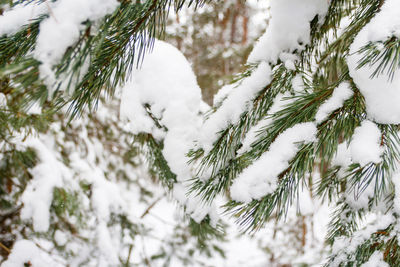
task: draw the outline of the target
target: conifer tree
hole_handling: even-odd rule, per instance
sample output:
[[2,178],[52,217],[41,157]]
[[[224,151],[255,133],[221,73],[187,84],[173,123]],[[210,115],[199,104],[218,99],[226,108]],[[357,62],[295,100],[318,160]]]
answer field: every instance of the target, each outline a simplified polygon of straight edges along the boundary
[[[102,7],[98,10],[98,0],[87,1],[87,5],[75,5],[75,1],[59,0],[50,5],[45,1],[16,1],[2,5],[4,14],[0,19],[0,42],[0,65],[1,91],[20,97],[19,106],[36,101],[50,109],[68,105],[72,118],[95,108],[102,92],[112,95],[119,86],[123,91],[134,90],[140,98],[132,105],[148,123],[141,129],[135,129],[136,140],[147,146],[147,158],[159,180],[177,196],[176,188],[188,190],[187,200],[180,194],[181,203],[192,217],[198,233],[203,236],[218,235],[211,205],[219,194],[227,197],[225,211],[236,218],[241,229],[250,232],[258,231],[272,218],[284,219],[289,207],[297,204],[297,197],[302,186],[309,187],[313,197],[330,204],[334,210],[326,239],[331,253],[325,262],[325,266],[399,266],[400,262],[397,236],[400,208],[398,162],[400,158],[398,127],[400,121],[399,90],[399,26],[400,5],[397,0],[271,0],[271,22],[265,33],[255,45],[248,59],[247,69],[217,95],[218,102],[206,116],[197,138],[188,154],[190,161],[187,172],[193,177],[185,177],[167,152],[175,133],[179,138],[183,136],[174,123],[164,117],[171,107],[146,99],[139,89],[132,89],[127,80],[135,67],[140,66],[145,52],[162,33],[167,13],[172,4],[176,12],[185,4],[201,5],[204,1],[102,1]],[[8,122],[15,122],[14,127],[21,127],[20,114],[11,112],[2,114],[5,119],[0,126],[9,132]],[[54,46],[47,41],[59,40],[61,44]],[[30,157],[29,152],[15,157]],[[47,113],[40,113],[37,122]],[[132,116],[130,124],[137,123]]]
[[197,179],[191,189],[201,195],[205,201],[211,201],[219,194],[229,194],[231,200],[225,204],[226,211],[236,217],[240,226],[246,231],[257,231],[273,216],[284,217],[288,207],[295,203],[299,188],[304,183],[315,192],[315,196],[335,206],[327,239],[332,248],[331,255],[325,266],[395,266],[399,264],[398,245],[396,231],[398,214],[396,185],[398,181],[397,168],[399,156],[398,116],[393,99],[398,97],[398,79],[396,75],[399,52],[395,18],[400,6],[394,1],[273,1],[271,7],[271,23],[265,34],[256,45],[247,62],[255,64],[241,78],[204,125],[203,140],[191,153],[192,159],[201,161]]
[[[145,163],[139,138],[126,131],[118,117],[120,97],[106,98],[99,88],[98,96],[75,109],[68,109],[70,103],[74,103],[74,89],[83,77],[81,56],[93,57],[80,50],[89,40],[105,29],[110,30],[110,18],[96,17],[96,12],[103,12],[104,4],[96,1],[86,2],[87,6],[82,6],[80,2],[61,1],[50,4],[42,1],[18,1],[11,3],[7,2],[1,5],[0,28],[1,58],[0,113],[1,119],[0,174],[0,264],[6,266],[143,266],[151,263],[163,266],[172,266],[179,264],[204,266],[204,259],[198,255],[224,254],[220,244],[224,239],[222,230],[199,224],[179,214],[169,214],[173,219],[168,231],[161,232],[157,229],[169,218],[153,219],[152,214],[157,204],[165,205],[169,195],[156,186],[162,183],[168,188],[170,184],[160,182],[157,165],[144,168]],[[34,43],[41,38],[39,25],[46,24],[52,26],[44,33],[57,35],[62,20],[66,29],[64,42],[71,42],[77,45],[67,61],[78,60],[75,70],[69,69],[70,75],[66,80],[64,74],[60,76],[48,68],[45,78],[37,76],[44,71],[36,60],[35,49],[41,46]],[[132,3],[121,6],[117,1],[109,1],[109,6],[120,7],[113,20],[122,19],[120,11],[131,12],[128,17],[143,27],[128,36],[125,42],[130,43],[138,35],[138,42],[147,41],[145,32],[156,22],[154,15],[169,7],[170,2],[148,4]],[[86,31],[86,37],[74,43],[70,30]],[[57,57],[55,50],[47,51],[46,59]],[[90,32],[88,24],[92,27],[104,26],[103,30],[96,28],[96,34]],[[213,236],[213,240],[207,240],[204,230]],[[135,54],[135,63],[139,65],[141,57]],[[138,17],[145,9],[148,13],[142,19]],[[126,53],[125,47],[120,47],[117,53]],[[92,112],[87,106],[96,106],[96,112]],[[57,47],[62,46],[62,40],[54,43]],[[80,15],[73,14],[76,10],[83,11]],[[144,49],[152,43],[142,43]],[[26,46],[14,40],[25,42]],[[145,249],[151,244],[152,250]],[[96,43],[98,47],[104,40]],[[131,47],[139,49],[139,45]]]

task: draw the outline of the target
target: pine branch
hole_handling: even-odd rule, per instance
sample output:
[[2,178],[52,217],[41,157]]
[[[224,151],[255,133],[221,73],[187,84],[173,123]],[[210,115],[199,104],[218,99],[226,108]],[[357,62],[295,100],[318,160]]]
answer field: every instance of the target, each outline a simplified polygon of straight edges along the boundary
[[[33,51],[38,34],[39,24],[49,15],[43,15],[31,22],[15,34],[10,36],[0,37],[0,77],[6,76],[24,81],[20,88],[35,90],[27,90],[36,94],[36,99],[61,98],[60,106],[70,103],[70,110],[72,117],[78,116],[87,107],[93,109],[96,105],[102,91],[104,90],[112,96],[116,88],[127,79],[133,68],[138,67],[147,51],[151,50],[154,38],[159,38],[163,37],[167,16],[172,5],[177,13],[185,4],[197,7],[208,1],[202,0],[179,1],[165,0],[149,0],[142,3],[135,1],[121,1],[120,5],[115,12],[101,20],[96,32],[92,33],[94,26],[91,21],[85,22],[85,29],[80,32],[80,38],[73,46],[68,48],[59,64],[55,68],[56,78],[70,77],[66,79],[59,79],[58,84],[54,84],[56,94],[48,96],[46,88],[38,76],[40,63],[27,53]],[[83,70],[85,64],[89,66],[87,71]],[[73,96],[64,95],[63,91],[67,92]]]

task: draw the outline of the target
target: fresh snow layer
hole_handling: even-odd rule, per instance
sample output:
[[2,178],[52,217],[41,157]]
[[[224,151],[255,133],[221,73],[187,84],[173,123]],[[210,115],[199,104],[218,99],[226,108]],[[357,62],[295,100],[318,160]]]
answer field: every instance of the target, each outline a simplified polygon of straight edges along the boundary
[[24,205],[21,211],[21,219],[25,220],[32,219],[34,230],[38,232],[45,232],[49,229],[50,221],[50,208],[53,196],[53,191],[55,187],[62,187],[64,179],[68,180],[71,179],[71,174],[67,168],[67,167],[59,162],[52,151],[48,149],[44,143],[35,138],[31,138],[26,141],[26,144],[36,150],[40,162],[33,168],[28,171],[32,174],[33,178],[29,183],[22,195],[21,200]]
[[381,134],[380,130],[375,123],[368,120],[364,120],[359,127],[356,128],[350,144],[351,156],[353,163],[359,163],[362,167],[371,162],[376,163],[380,163],[382,159],[380,158],[383,153],[383,149],[380,144],[381,140]]
[[3,13],[0,17],[0,37],[3,35],[10,35],[15,33],[19,31],[21,27],[30,23],[32,19],[36,18],[47,11],[46,5],[43,3],[39,3],[41,4],[36,4],[18,5],[14,7],[10,10]]
[[63,246],[67,243],[68,239],[66,233],[65,233],[60,230],[56,230],[54,235],[54,239],[58,246]]
[[[208,214],[214,219],[215,215],[207,205],[203,206],[199,197],[190,196],[186,195],[189,185],[188,180],[193,177],[192,169],[187,163],[188,159],[186,155],[193,143],[197,138],[201,121],[200,113],[201,97],[201,90],[197,83],[196,78],[189,63],[181,52],[173,46],[161,41],[155,40],[154,50],[146,56],[140,69],[133,71],[132,76],[122,89],[122,97],[120,109],[120,117],[127,122],[128,130],[135,134],[143,132],[152,134],[156,138],[164,141],[163,155],[172,171],[177,175],[177,180],[181,183],[175,185],[173,191],[175,197],[181,204],[185,204],[188,212],[192,214],[192,218],[199,222]],[[167,130],[158,128],[143,105],[148,104],[151,112]]]
[[315,141],[316,137],[317,129],[315,124],[311,122],[306,123],[300,123],[286,130],[276,138],[276,140],[270,145],[269,150],[251,165],[244,170],[234,181],[231,187],[231,193],[232,199],[241,202],[249,202],[253,199],[259,199],[266,195],[271,193],[276,189],[278,180],[278,175],[288,168],[290,160],[294,158],[300,147],[299,143],[309,143]]
[[231,92],[235,87],[235,83],[231,84],[228,84],[224,86],[220,89],[218,91],[214,96],[213,99],[213,105],[216,106],[222,103],[224,100]]
[[390,267],[388,263],[386,263],[383,259],[383,253],[380,251],[375,251],[370,257],[368,261],[362,264],[360,267]]
[[305,87],[302,75],[300,74],[296,74],[296,75],[292,80],[292,88],[295,93],[296,94],[300,94],[298,93],[304,92]]
[[[189,63],[180,51],[171,45],[156,39],[152,53],[147,54],[142,65],[139,69],[133,71],[131,78],[126,83],[122,89],[122,93],[120,111],[120,115],[122,119],[129,122],[129,130],[135,134],[142,132],[151,133],[157,137],[164,138],[164,134],[160,133],[153,121],[148,115],[144,105],[147,104],[151,106],[151,111],[167,128],[171,127],[195,128],[201,101],[201,91],[198,85],[194,74]],[[190,134],[193,134],[193,130],[188,129]],[[195,121],[191,121],[194,117]]]
[[[301,51],[310,41],[310,21],[317,15],[319,15],[321,20],[325,14],[329,5],[329,1],[313,0],[271,0],[271,16],[270,23],[264,35],[262,35],[249,56],[248,62],[253,63],[263,61],[275,63],[281,55],[282,52],[292,52],[296,49]],[[289,62],[285,62],[285,65],[293,65]]]
[[81,23],[87,20],[95,21],[102,18],[106,15],[111,13],[116,9],[119,4],[117,0],[88,0],[84,1],[76,0],[61,0],[56,2],[51,8],[50,16],[40,24],[40,29],[35,50],[35,58],[45,64],[54,65],[61,59],[66,49],[77,41],[79,37],[79,32],[86,26]]
[[40,72],[40,77],[45,80],[47,85],[51,87],[55,80],[55,75],[51,69],[55,65],[60,61],[67,48],[73,45],[79,39],[80,31],[85,28],[84,22],[88,20],[96,21],[111,13],[117,8],[119,4],[117,0],[60,0],[49,5],[51,10],[49,17],[40,23],[38,36],[33,57],[42,63],[39,68]]
[[367,24],[366,28],[368,40],[373,42],[378,41],[383,41],[392,37],[393,36],[400,38],[400,2],[397,0],[385,0],[380,8],[380,12],[376,14],[369,24]]
[[202,126],[201,135],[199,140],[200,144],[207,153],[211,150],[213,144],[217,139],[219,135],[218,132],[226,128],[230,124],[234,124],[239,121],[240,116],[248,107],[249,103],[256,95],[263,88],[271,81],[271,67],[266,63],[262,62],[257,67],[251,74],[251,75],[243,80],[237,87],[232,89],[230,94],[226,98],[222,104],[215,113],[211,115],[209,119],[205,121],[204,125]]
[[342,107],[345,101],[350,98],[353,94],[353,92],[350,87],[348,83],[342,83],[336,88],[335,88],[330,98],[321,105],[318,110],[315,117],[317,123],[320,123],[327,119],[332,112]]
[[379,123],[390,124],[400,124],[400,77],[397,73],[392,80],[385,74],[372,78],[370,77],[377,65],[368,66],[367,65],[359,69],[356,68],[364,55],[357,53],[359,49],[371,42],[378,41],[384,41],[394,35],[399,37],[400,29],[400,2],[397,0],[388,0],[383,3],[380,12],[376,14],[366,26],[359,32],[350,48],[350,55],[347,59],[350,74],[366,101],[366,108],[369,118]]
[[57,267],[62,265],[54,261],[47,255],[40,250],[32,241],[23,239],[18,241],[14,245],[10,255],[9,255],[7,260],[0,266],[5,267],[22,267],[27,266],[26,263],[30,261],[30,266],[52,266]]
[[[147,55],[141,68],[133,71],[131,80],[126,83],[122,90],[122,97],[120,111],[120,115],[122,119],[128,122],[128,126],[130,131],[135,134],[143,132],[153,134],[156,138],[164,139],[164,145],[163,154],[170,166],[172,171],[179,175],[178,179],[182,181],[190,178],[190,171],[187,166],[185,154],[191,148],[191,143],[195,138],[198,132],[198,127],[201,122],[199,117],[201,98],[201,92],[199,86],[197,85],[196,78],[189,64],[181,52],[174,47],[162,41],[156,41],[154,45],[154,50]],[[155,117],[159,119],[161,125],[165,126],[169,130],[165,131],[157,127],[152,119],[148,114],[144,106],[146,104],[150,105],[151,112]]]

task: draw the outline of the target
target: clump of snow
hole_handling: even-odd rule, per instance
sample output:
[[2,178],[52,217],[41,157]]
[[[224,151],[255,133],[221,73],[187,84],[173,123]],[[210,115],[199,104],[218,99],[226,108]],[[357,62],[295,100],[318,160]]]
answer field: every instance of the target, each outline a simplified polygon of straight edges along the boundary
[[297,94],[303,92],[305,87],[304,84],[304,82],[301,74],[297,74],[292,80],[292,88],[296,95]]
[[[152,134],[156,138],[163,141],[164,147],[162,152],[172,172],[176,173],[179,184],[174,186],[174,195],[188,210],[196,221],[201,221],[211,210],[210,206],[202,205],[199,197],[185,196],[189,186],[188,180],[193,177],[192,169],[187,163],[186,153],[191,148],[193,141],[197,139],[201,122],[200,112],[201,98],[201,90],[197,83],[196,78],[189,63],[181,52],[174,47],[164,42],[156,40],[153,51],[147,55],[140,69],[133,71],[131,78],[122,89],[122,99],[120,109],[120,117],[127,122],[127,129],[136,134],[143,132]],[[160,128],[149,115],[150,111],[163,127]],[[153,79],[156,73],[158,79]],[[149,106],[147,111],[145,104]]]
[[375,15],[374,17],[366,27],[366,30],[368,34],[368,40],[373,42],[376,41],[383,41],[394,36],[400,38],[400,5],[399,1],[395,0],[385,0],[383,4],[380,8],[380,12]]
[[55,234],[54,235],[54,239],[58,246],[64,246],[67,242],[68,241],[67,236],[65,233],[59,230],[56,230]]
[[299,58],[298,55],[292,53],[282,52],[281,52],[279,56],[279,59],[283,62],[286,69],[294,71],[296,70],[295,62],[298,61]]
[[19,31],[22,26],[29,24],[31,20],[36,18],[48,10],[43,2],[41,3],[20,4],[14,7],[10,10],[3,13],[0,17],[0,36],[5,35],[10,35],[15,33]]
[[[276,62],[280,56],[281,52],[292,52],[296,49],[301,51],[310,41],[310,22],[317,14],[321,19],[326,12],[329,5],[329,1],[313,0],[273,0],[271,3],[271,18],[270,23],[264,35],[260,39],[249,56],[248,62],[252,63],[261,61]],[[290,64],[285,62],[286,65],[290,66]]]
[[118,259],[118,253],[117,248],[113,247],[113,245],[109,229],[108,230],[106,221],[103,220],[98,223],[97,228],[97,242],[103,257],[101,258],[104,262],[105,266],[111,266],[115,265],[114,266],[118,265],[118,263],[120,263]]
[[309,123],[300,123],[286,130],[276,138],[276,140],[270,145],[269,150],[251,165],[242,172],[234,181],[231,187],[231,193],[232,199],[241,202],[249,202],[253,199],[259,199],[266,195],[271,193],[276,189],[278,176],[282,172],[289,167],[290,160],[293,159],[300,148],[299,143],[306,143],[315,142],[317,130],[315,123],[307,122]]
[[317,123],[320,123],[327,119],[332,112],[338,109],[343,106],[343,103],[353,95],[353,92],[350,87],[348,83],[342,83],[336,88],[335,88],[330,98],[323,103],[319,108],[317,112],[315,117]]
[[399,124],[400,122],[400,91],[400,76],[395,74],[392,81],[387,75],[381,74],[380,76],[372,78],[370,77],[376,67],[375,65],[370,66],[366,65],[359,69],[357,67],[363,55],[356,52],[370,42],[379,41],[383,41],[393,36],[400,37],[400,2],[396,0],[388,0],[383,3],[380,12],[376,14],[366,26],[359,32],[350,48],[350,52],[347,61],[349,68],[349,72],[354,81],[365,98],[366,104],[366,108],[369,118],[379,123],[392,124]]
[[11,252],[6,261],[2,263],[1,267],[15,267],[36,266],[61,266],[60,264],[54,261],[48,256],[43,253],[32,241],[23,239],[16,242],[15,243]]
[[[143,132],[150,133],[156,137],[164,139],[164,145],[163,154],[170,166],[172,171],[178,175],[178,180],[183,181],[191,177],[190,170],[186,164],[187,160],[185,154],[190,149],[192,141],[196,138],[200,121],[199,113],[201,100],[201,92],[192,69],[183,54],[174,47],[162,41],[155,41],[153,52],[147,55],[140,69],[134,70],[131,78],[122,89],[122,97],[120,111],[120,115],[122,119],[128,122],[129,130],[135,134]],[[158,128],[146,110],[145,105],[150,105],[151,112],[167,130]],[[153,78],[156,72],[157,79]]]
[[[75,153],[71,153],[71,165],[74,169],[78,170],[85,179],[85,180],[93,185],[91,199],[93,208],[99,221],[107,221],[109,218],[112,211],[120,209],[122,201],[118,188],[115,184],[107,180],[103,173],[96,167],[95,160],[91,160],[90,158],[85,161]],[[94,150],[93,144],[87,140],[86,145]]]
[[219,135],[218,132],[226,128],[230,124],[234,124],[239,120],[240,116],[249,106],[249,101],[251,101],[261,89],[265,87],[271,80],[271,67],[266,63],[262,61],[257,67],[251,74],[251,75],[243,80],[236,88],[232,89],[230,94],[226,98],[225,100],[215,113],[211,115],[209,119],[205,121],[204,125],[202,127],[201,134],[199,142],[203,149],[208,153],[211,149],[213,144],[217,139]]
[[389,264],[384,261],[383,258],[383,253],[380,251],[375,251],[370,257],[368,261],[362,264],[360,267],[389,267]]
[[60,61],[67,48],[74,44],[79,39],[80,31],[85,28],[84,22],[87,20],[96,21],[113,12],[119,5],[118,0],[87,0],[83,1],[75,0],[62,0],[49,4],[51,11],[49,17],[40,23],[38,36],[33,57],[42,63],[39,68],[40,72],[40,77],[45,80],[47,85],[51,87],[55,80],[55,75],[51,68]]
[[359,127],[356,128],[350,144],[351,156],[353,163],[359,163],[362,167],[371,162],[376,163],[380,163],[382,160],[381,156],[383,153],[383,147],[380,145],[381,141],[381,134],[380,130],[376,124],[368,120],[364,120]]
[[34,148],[37,152],[40,163],[30,170],[33,177],[32,179],[23,193],[21,200],[24,205],[21,211],[21,219],[25,220],[32,219],[34,230],[38,232],[44,232],[49,229],[50,219],[50,208],[53,197],[53,191],[55,187],[62,187],[64,179],[71,179],[71,172],[58,160],[52,151],[48,149],[44,143],[37,139],[31,138],[26,141],[28,146]]
[[[147,104],[151,106],[151,112],[164,125],[168,128],[175,125],[189,129],[189,134],[193,134],[193,130],[189,128],[196,127],[197,115],[199,111],[201,100],[201,91],[197,83],[196,78],[188,62],[181,52],[174,47],[164,42],[156,40],[153,51],[147,55],[140,69],[133,70],[131,78],[126,83],[122,89],[120,112],[121,119],[128,123],[128,128],[132,133],[137,134],[143,132],[150,133],[157,137],[164,138],[163,129],[159,129],[148,115],[145,105]],[[157,79],[153,79],[155,74],[157,74]],[[192,127],[189,123],[189,122],[194,122]]]
[[220,89],[218,91],[214,96],[213,99],[213,105],[215,106],[223,102],[223,101],[231,92],[235,87],[236,84],[234,82],[233,84],[229,84],[224,86]]
[[349,148],[349,144],[345,142],[344,143],[340,143],[337,147],[337,150],[335,155],[333,159],[332,160],[332,164],[335,166],[339,166],[343,168],[347,168],[352,162],[351,156],[351,152]]

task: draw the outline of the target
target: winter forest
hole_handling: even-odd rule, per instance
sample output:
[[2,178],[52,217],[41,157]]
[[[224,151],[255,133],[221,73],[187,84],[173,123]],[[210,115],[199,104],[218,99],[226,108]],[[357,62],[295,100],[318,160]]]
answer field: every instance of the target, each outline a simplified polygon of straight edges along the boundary
[[381,267],[400,266],[400,69],[400,0],[87,0],[0,0],[0,267],[7,267],[131,267],[308,267]]

